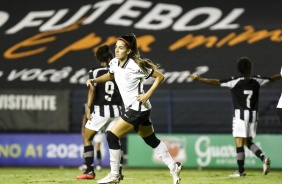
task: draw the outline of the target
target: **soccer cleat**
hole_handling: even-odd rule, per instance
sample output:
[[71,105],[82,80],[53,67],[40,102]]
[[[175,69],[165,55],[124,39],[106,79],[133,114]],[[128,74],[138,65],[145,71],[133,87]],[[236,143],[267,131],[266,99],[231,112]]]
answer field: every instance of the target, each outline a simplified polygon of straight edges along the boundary
[[119,175],[120,180],[123,180],[124,176],[124,174],[123,176],[121,172]]
[[95,174],[92,170],[91,172],[85,172],[82,174],[77,176],[76,178],[79,179],[94,179],[95,178]]
[[269,157],[265,157],[263,161],[263,174],[266,175],[269,173],[270,167],[270,162],[271,164]]
[[101,165],[97,165],[96,168],[97,171],[101,171],[102,170],[102,166]]
[[172,171],[170,172],[173,178],[173,184],[179,184],[181,179],[180,178],[180,172],[182,168],[182,164],[178,162],[175,163],[176,165],[175,171]]
[[109,173],[107,176],[97,181],[98,184],[116,184],[120,182],[120,178],[119,175],[113,175]]
[[238,171],[237,170],[234,174],[230,174],[229,177],[235,178],[239,177],[243,177],[247,175],[246,174],[245,172],[241,173]]

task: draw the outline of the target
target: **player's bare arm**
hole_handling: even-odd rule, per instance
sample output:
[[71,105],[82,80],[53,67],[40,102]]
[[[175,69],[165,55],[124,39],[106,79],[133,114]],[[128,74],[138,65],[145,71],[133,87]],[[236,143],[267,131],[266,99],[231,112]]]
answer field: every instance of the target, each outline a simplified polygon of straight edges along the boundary
[[86,116],[88,120],[91,120],[92,118],[90,108],[91,110],[92,102],[94,101],[95,95],[95,86],[90,86],[88,93],[87,103],[86,108]]
[[196,81],[198,81],[204,83],[215,85],[220,85],[220,81],[217,79],[215,79],[203,78],[198,75],[189,75],[189,77]]
[[276,81],[280,79],[281,79],[281,74],[276,74],[270,77],[271,81],[272,82]]
[[93,83],[104,83],[106,82],[114,79],[114,75],[110,73],[107,73],[97,78],[93,79],[89,79],[86,81],[86,85],[87,87],[92,86],[93,86]]

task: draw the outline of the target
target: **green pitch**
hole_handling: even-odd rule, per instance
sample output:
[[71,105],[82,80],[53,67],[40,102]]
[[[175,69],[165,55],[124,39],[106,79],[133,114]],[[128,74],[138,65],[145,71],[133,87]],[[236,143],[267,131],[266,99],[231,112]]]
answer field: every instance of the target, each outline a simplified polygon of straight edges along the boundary
[[[76,180],[76,175],[83,173],[76,168],[47,168],[9,167],[0,167],[0,184],[27,184],[31,183],[36,184],[88,184],[96,184],[97,180],[105,176],[109,172],[109,168],[103,168],[103,170],[99,172],[96,172],[96,179],[92,180]],[[205,169],[201,170],[184,168],[181,173],[181,184],[226,184],[230,183],[235,184],[249,184],[253,183],[258,184],[276,184],[281,183],[282,179],[282,170],[271,170],[269,174],[266,176],[263,175],[261,170],[246,170],[247,176],[242,178],[230,178],[227,176],[235,171],[233,170],[214,170]],[[128,168],[124,168],[123,173],[125,177],[119,184],[172,184],[172,180],[169,173],[169,169],[162,169]]]

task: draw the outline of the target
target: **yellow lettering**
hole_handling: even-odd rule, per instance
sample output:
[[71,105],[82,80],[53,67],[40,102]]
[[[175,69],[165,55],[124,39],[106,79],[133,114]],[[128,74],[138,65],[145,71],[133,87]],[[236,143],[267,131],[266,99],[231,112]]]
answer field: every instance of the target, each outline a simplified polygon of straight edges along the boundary
[[9,155],[9,149],[8,144],[7,146],[6,144],[4,149],[3,145],[0,145],[0,156],[1,158],[3,154],[4,157],[8,157]]
[[276,30],[272,31],[264,30],[255,31],[255,29],[251,26],[246,26],[245,28],[245,32],[242,33],[238,35],[237,34],[233,32],[229,34],[220,40],[216,36],[212,36],[206,37],[203,35],[194,36],[191,34],[189,34],[170,45],[169,49],[170,51],[174,51],[183,47],[185,47],[190,50],[195,48],[201,45],[205,45],[208,49],[214,46],[219,47],[221,47],[226,44],[229,46],[233,46],[243,42],[246,42],[250,44],[254,43],[267,38],[270,38],[271,41],[280,42],[282,41],[282,35],[281,37],[282,30]]
[[17,144],[12,144],[11,146],[10,144],[9,151],[10,155],[12,158],[16,158],[20,156],[21,152],[21,149],[19,145]]
[[32,144],[28,144],[25,154],[25,157],[29,157],[30,156],[35,158],[36,156],[36,154],[34,146]]
[[188,34],[188,35],[181,39],[176,42],[169,47],[169,50],[173,51],[185,46],[186,46],[187,49],[192,49],[199,46],[204,44],[209,48],[213,46],[216,42],[219,39],[215,36],[212,36],[206,37],[202,35],[194,36],[192,34]]
[[52,63],[59,58],[68,53],[72,51],[75,51],[87,49],[91,48],[97,44],[101,41],[101,39],[100,37],[96,37],[94,33],[92,33],[88,35],[74,43],[64,49],[52,57],[48,60],[48,63]]
[[143,35],[145,36],[138,37],[137,40],[138,44],[138,48],[140,48],[140,50],[144,52],[148,52],[151,51],[151,48],[148,46],[155,41],[155,37],[151,35]]
[[4,53],[4,57],[6,57],[8,59],[14,59],[19,58],[26,57],[38,54],[46,50],[47,48],[46,46],[40,47],[36,49],[32,50],[19,52],[17,53],[16,51],[26,47],[35,46],[41,44],[47,43],[56,40],[56,37],[54,36],[47,37],[50,35],[67,32],[67,31],[71,31],[78,28],[79,27],[78,25],[85,19],[81,19],[74,24],[66,28],[59,30],[52,31],[48,32],[40,33],[19,43],[13,46],[6,51]]
[[99,45],[94,48],[93,49],[93,53],[96,53],[97,49],[101,46],[104,45],[110,45],[108,46],[115,44],[117,39],[117,37],[113,36],[109,36],[111,37],[108,37],[106,41]]
[[40,159],[43,155],[43,149],[42,145],[38,145],[36,148],[38,155],[38,156]]
[[230,40],[236,36],[236,34],[235,33],[231,33],[224,38],[219,41],[216,45],[216,47],[221,47],[225,44]]

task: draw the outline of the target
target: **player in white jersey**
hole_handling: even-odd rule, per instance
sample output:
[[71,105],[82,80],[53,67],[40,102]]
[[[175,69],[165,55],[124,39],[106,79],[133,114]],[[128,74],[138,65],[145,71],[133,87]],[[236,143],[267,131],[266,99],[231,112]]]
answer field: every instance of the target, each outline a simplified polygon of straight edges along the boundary
[[[75,177],[78,179],[95,179],[95,174],[93,165],[94,157],[94,147],[92,143],[93,137],[101,130],[106,132],[110,130],[112,126],[116,123],[120,115],[122,100],[116,84],[113,80],[110,80],[105,83],[95,84],[91,86],[88,92],[88,95],[86,111],[87,122],[86,122],[83,134],[84,152],[83,156],[87,167],[84,173]],[[92,79],[100,76],[108,72],[108,65],[113,56],[108,45],[102,45],[96,52],[96,58],[100,63],[100,67],[95,68],[89,71],[89,78]],[[122,180],[121,166],[119,162],[119,176]]]
[[190,75],[191,78],[197,81],[209,84],[217,85],[222,87],[226,87],[230,89],[232,94],[234,111],[233,118],[233,123],[232,132],[235,139],[236,145],[237,158],[238,170],[236,173],[230,175],[230,177],[240,177],[245,176],[245,170],[244,163],[245,159],[244,144],[263,162],[263,172],[265,175],[268,174],[270,166],[270,159],[264,155],[261,149],[251,141],[256,136],[256,132],[258,117],[258,111],[259,93],[260,87],[266,84],[281,79],[281,74],[276,74],[270,77],[251,76],[252,67],[252,63],[249,58],[243,57],[238,60],[237,66],[238,72],[242,75],[238,77],[232,77],[228,79],[218,80],[220,79],[213,79],[203,78],[197,75]]
[[[173,184],[180,184],[180,179],[179,177],[182,166],[180,162],[175,162],[169,153],[165,144],[156,137],[151,120],[150,121],[151,106],[149,98],[164,80],[164,75],[157,70],[158,66],[154,64],[151,60],[141,58],[137,46],[136,38],[134,34],[121,36],[117,41],[115,48],[115,58],[110,63],[110,69],[108,73],[98,78],[88,80],[86,84],[87,86],[91,86],[93,82],[96,83],[102,83],[110,80],[115,79],[121,94],[125,108],[125,109],[120,118],[108,134],[107,137],[110,151],[111,171],[106,177],[98,181],[98,183],[118,183],[119,179],[118,166],[121,152],[120,148],[119,139],[126,134],[130,132],[134,129],[143,139],[145,143],[152,147],[162,160],[168,167],[173,177]],[[143,81],[150,77],[156,78],[147,92],[143,91]]]

